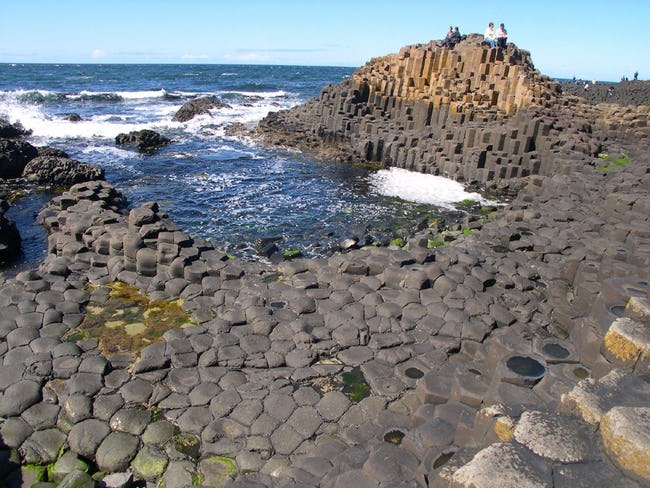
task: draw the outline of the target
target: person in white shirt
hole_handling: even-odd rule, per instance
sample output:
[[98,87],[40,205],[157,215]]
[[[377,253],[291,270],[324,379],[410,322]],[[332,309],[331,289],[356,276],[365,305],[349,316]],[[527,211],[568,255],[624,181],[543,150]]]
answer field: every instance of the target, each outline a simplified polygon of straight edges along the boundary
[[508,35],[507,31],[503,23],[502,22],[496,32],[496,38],[497,46],[504,49],[506,46]]
[[492,49],[493,48],[496,47],[497,43],[494,30],[494,26],[493,22],[490,22],[484,34],[484,42],[488,43]]

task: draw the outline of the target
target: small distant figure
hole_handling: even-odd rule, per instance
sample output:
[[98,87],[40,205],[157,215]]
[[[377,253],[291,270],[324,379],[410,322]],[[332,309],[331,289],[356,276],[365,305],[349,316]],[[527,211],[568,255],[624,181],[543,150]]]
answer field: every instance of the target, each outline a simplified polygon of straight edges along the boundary
[[497,44],[497,43],[494,30],[494,24],[493,22],[489,22],[488,26],[485,31],[484,36],[484,42],[488,43],[490,47],[491,48],[495,48]]
[[453,48],[461,40],[461,36],[459,32],[459,28],[450,26],[447,34],[444,40],[436,45],[440,47],[444,47]]
[[508,35],[507,31],[503,23],[502,22],[496,32],[496,36],[497,46],[500,48],[505,49],[507,41]]
[[449,26],[449,29],[445,37],[442,41],[437,43],[438,48],[439,47],[449,47],[453,34],[453,26]]
[[638,71],[635,71],[634,75],[633,76],[633,80],[636,81],[638,80]]
[[585,92],[587,92],[589,87],[589,82],[585,82],[584,89]]
[[613,95],[615,90],[614,87],[615,86],[610,86],[608,89],[607,95],[610,96],[612,96]]
[[453,26],[449,26],[449,29],[446,35],[446,38],[444,39],[449,40],[453,35]]
[[451,43],[450,48],[452,48],[461,41],[461,35],[459,31],[459,26],[455,26],[453,31],[451,39]]

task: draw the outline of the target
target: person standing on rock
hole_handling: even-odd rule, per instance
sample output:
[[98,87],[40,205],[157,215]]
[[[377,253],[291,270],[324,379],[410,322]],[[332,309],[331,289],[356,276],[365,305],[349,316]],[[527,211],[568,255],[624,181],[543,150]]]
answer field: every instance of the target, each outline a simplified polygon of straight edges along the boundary
[[494,27],[494,23],[490,22],[487,27],[484,34],[484,42],[488,43],[490,45],[490,49],[496,47],[497,43],[495,36]]
[[498,28],[496,32],[496,38],[497,46],[503,49],[505,49],[507,41],[508,35],[507,31],[505,28],[504,23],[501,23]]
[[634,75],[633,76],[633,80],[636,81],[638,80],[638,71],[635,71]]

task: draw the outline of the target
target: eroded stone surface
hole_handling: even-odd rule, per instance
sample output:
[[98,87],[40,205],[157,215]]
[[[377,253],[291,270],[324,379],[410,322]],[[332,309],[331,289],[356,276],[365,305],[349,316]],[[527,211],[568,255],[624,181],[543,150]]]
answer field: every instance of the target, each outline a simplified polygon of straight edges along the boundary
[[559,414],[552,414],[535,411],[528,411],[523,413],[514,432],[514,438],[519,442],[527,447],[536,454],[554,461],[565,463],[583,462],[593,458],[593,449],[588,426],[577,418]]
[[460,487],[483,486],[516,486],[524,488],[552,487],[551,467],[544,461],[520,447],[513,444],[507,444],[497,443],[480,451],[470,462],[459,469],[453,474],[451,486]]
[[601,419],[600,430],[605,450],[610,458],[615,464],[635,478],[641,481],[650,482],[650,407],[615,407],[606,413]]

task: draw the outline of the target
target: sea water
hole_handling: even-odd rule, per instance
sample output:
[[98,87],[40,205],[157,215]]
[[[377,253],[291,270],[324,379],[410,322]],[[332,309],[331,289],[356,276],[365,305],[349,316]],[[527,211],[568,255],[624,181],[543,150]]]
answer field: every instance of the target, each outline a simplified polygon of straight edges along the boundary
[[[216,247],[240,256],[259,259],[259,240],[273,239],[281,250],[298,249],[308,256],[329,254],[341,238],[364,235],[379,239],[467,198],[479,199],[479,195],[466,193],[460,185],[449,180],[395,169],[377,171],[363,166],[315,159],[288,148],[266,148],[253,138],[228,136],[226,128],[237,122],[252,127],[271,111],[284,110],[318,96],[324,85],[341,82],[352,74],[352,68],[330,67],[234,65],[148,65],[0,64],[0,116],[21,124],[33,133],[27,138],[33,145],[47,145],[64,150],[74,159],[103,166],[107,180],[125,195],[132,207],[154,199],[186,233],[210,239]],[[19,223],[24,242],[25,261],[37,261],[45,251],[44,233],[33,225],[32,217],[53,195],[34,193],[15,203],[8,215]],[[116,135],[142,129],[152,129],[170,138],[173,143],[146,155],[115,144]],[[173,115],[185,102],[200,96],[215,96],[229,105],[183,123],[172,121]],[[80,115],[80,122],[67,120],[71,113]]]

